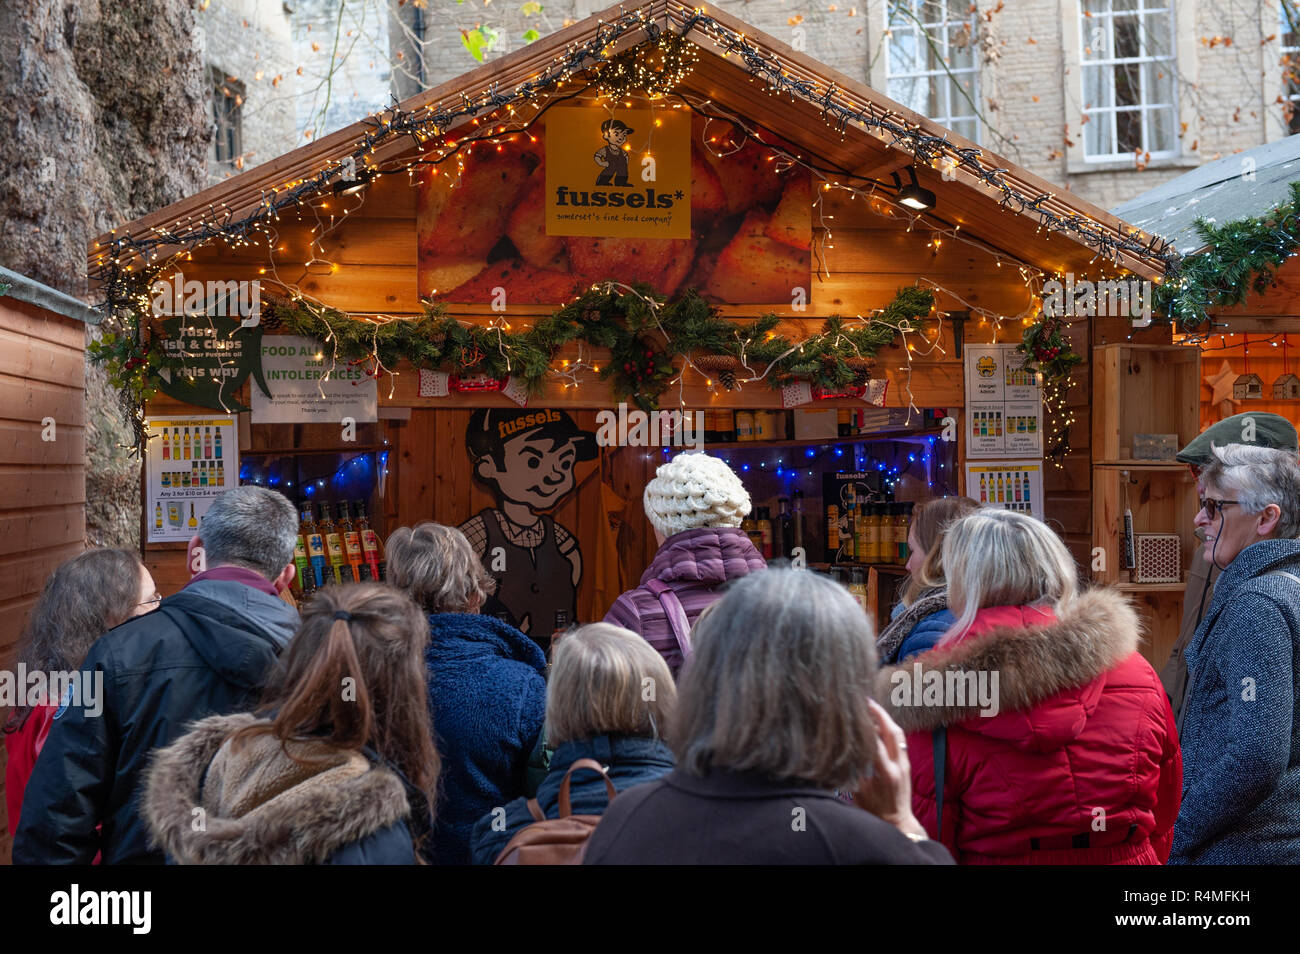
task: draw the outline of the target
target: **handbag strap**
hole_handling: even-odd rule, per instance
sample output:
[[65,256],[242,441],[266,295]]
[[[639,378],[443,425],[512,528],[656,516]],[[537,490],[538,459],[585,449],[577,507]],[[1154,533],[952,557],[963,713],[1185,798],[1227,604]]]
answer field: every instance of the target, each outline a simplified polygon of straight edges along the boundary
[[546,817],[544,813],[541,809],[537,799],[533,798],[527,800],[527,807],[532,817],[536,821],[545,821]]
[[565,775],[560,787],[558,802],[559,818],[567,818],[571,813],[570,786],[571,777],[574,771],[581,769],[593,770],[599,773],[604,780],[608,801],[612,802],[618,792],[608,775],[606,768],[594,759],[586,758],[581,758],[574,761]]
[[684,661],[690,657],[692,650],[689,636],[690,624],[686,613],[673,589],[660,580],[652,579],[645,584],[648,590],[655,594],[664,610]]
[[946,726],[940,726],[932,732],[932,739],[936,800],[936,841],[942,841],[943,804],[945,783],[947,741]]

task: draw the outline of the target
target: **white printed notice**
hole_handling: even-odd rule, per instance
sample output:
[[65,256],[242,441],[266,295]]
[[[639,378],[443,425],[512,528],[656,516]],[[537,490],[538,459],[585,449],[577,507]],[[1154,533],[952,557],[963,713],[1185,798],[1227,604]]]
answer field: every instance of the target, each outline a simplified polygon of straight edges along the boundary
[[966,494],[983,505],[1021,512],[1043,519],[1043,463],[1037,460],[1017,460],[972,464],[966,464]]
[[965,351],[966,413],[966,458],[1030,457],[1042,455],[1042,405],[1040,388],[1036,386],[1033,374],[1020,367],[1024,355],[1017,353],[1015,343],[1000,344],[968,344]]
[[149,542],[186,542],[197,533],[201,520],[215,497],[238,484],[239,470],[236,421],[233,416],[199,417],[150,417],[147,422],[147,491],[146,516]]
[[335,423],[351,417],[355,422],[373,422],[377,420],[377,380],[367,374],[367,364],[334,358],[330,348],[310,338],[287,335],[266,335],[261,340],[260,355],[263,376],[272,395],[268,398],[253,387],[251,405],[253,423]]

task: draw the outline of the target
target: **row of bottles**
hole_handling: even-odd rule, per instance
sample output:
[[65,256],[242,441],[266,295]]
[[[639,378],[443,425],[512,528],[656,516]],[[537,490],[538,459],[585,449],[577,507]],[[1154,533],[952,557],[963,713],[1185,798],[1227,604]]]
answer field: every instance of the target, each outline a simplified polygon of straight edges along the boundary
[[914,506],[913,502],[859,502],[850,499],[843,509],[834,504],[827,506],[828,552],[835,554],[838,550],[840,562],[905,565],[909,556],[907,540]]
[[707,410],[703,411],[704,419],[704,439],[706,443],[719,443],[782,440],[794,437],[793,412],[770,410],[731,410],[727,409]]
[[190,471],[163,471],[161,475],[161,488],[166,489],[188,487],[214,487],[225,486],[224,462],[208,461],[196,461],[191,463]]
[[163,428],[161,436],[161,451],[163,460],[221,460],[223,456],[221,429],[218,427],[214,436],[211,426],[205,426],[201,435],[196,425],[192,435],[190,427],[185,427],[182,435],[180,427]]
[[1006,385],[1017,386],[1035,386],[1037,382],[1035,373],[1022,368],[1017,368],[1013,367],[1008,363],[1005,370],[1004,381]]
[[791,498],[783,496],[777,498],[778,514],[774,525],[770,506],[758,506],[742,521],[741,528],[749,537],[758,551],[769,561],[790,558],[795,549],[804,547],[803,533],[804,523],[803,503],[804,498],[803,491],[795,490]]
[[[181,524],[181,517],[183,513],[183,502],[173,500],[168,502],[168,521],[173,526],[178,528]],[[154,526],[156,530],[161,530],[163,526],[164,514],[161,501],[155,503]],[[200,524],[196,516],[193,500],[189,505],[189,516],[187,526],[190,530],[196,530]]]
[[1006,473],[998,472],[995,480],[994,475],[981,475],[979,485],[980,503],[1020,503],[1029,504],[1031,496],[1029,474],[1024,472]]
[[[983,412],[974,412],[971,417],[972,425],[972,437],[1001,437],[1004,431],[1003,416],[1002,411],[987,411]],[[1034,415],[1013,415],[1007,417],[1005,429],[1007,434],[1030,434],[1037,433],[1038,420]]]
[[363,500],[355,501],[356,517],[352,518],[348,501],[342,501],[338,506],[340,519],[335,523],[329,502],[321,502],[320,520],[316,521],[314,506],[309,500],[300,505],[301,518],[300,532],[295,545],[295,563],[298,569],[294,586],[296,596],[308,595],[319,587],[334,583],[360,582],[385,579],[385,567],[382,550],[378,537],[370,526]]

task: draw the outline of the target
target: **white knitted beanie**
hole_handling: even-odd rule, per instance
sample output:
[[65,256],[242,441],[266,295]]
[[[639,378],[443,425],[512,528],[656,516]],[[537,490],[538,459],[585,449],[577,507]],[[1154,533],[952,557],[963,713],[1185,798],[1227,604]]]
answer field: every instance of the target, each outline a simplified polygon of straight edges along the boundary
[[658,467],[655,478],[648,483],[643,494],[644,509],[651,523],[665,539],[683,531],[704,527],[738,527],[751,508],[750,496],[735,473],[720,459],[701,453],[680,453],[670,461]]

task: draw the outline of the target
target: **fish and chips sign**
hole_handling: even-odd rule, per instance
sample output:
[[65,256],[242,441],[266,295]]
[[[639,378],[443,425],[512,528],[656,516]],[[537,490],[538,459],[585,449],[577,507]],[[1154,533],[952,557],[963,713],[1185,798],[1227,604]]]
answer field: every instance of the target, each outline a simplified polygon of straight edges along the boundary
[[547,235],[689,239],[691,235],[691,118],[686,110],[621,110],[613,117],[607,109],[566,107],[551,110],[547,115],[545,220]]

